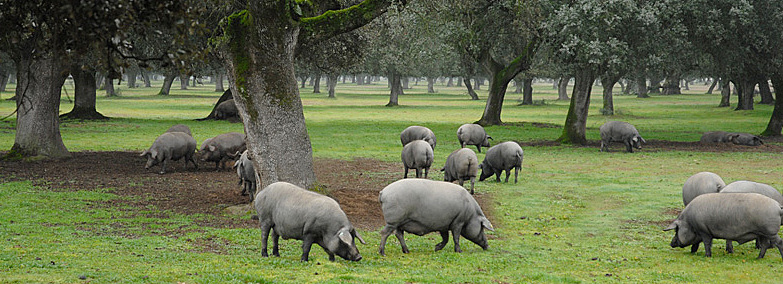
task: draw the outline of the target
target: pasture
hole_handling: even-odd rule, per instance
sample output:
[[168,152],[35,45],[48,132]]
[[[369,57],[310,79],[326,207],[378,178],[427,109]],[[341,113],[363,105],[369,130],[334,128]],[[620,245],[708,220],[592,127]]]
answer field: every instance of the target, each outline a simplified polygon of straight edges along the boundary
[[[440,238],[436,233],[422,237],[405,234],[411,253],[402,255],[397,239],[389,238],[384,258],[378,254],[380,224],[374,221],[360,222],[359,232],[368,244],[357,246],[364,257],[360,262],[330,261],[322,250],[314,248],[307,263],[300,262],[301,241],[281,240],[281,257],[260,258],[260,231],[248,215],[234,216],[221,211],[230,204],[203,204],[203,213],[168,208],[160,197],[122,192],[167,178],[200,176],[225,182],[191,182],[192,186],[215,187],[238,193],[234,171],[214,172],[211,165],[202,162],[199,172],[187,172],[176,162],[172,173],[163,176],[143,171],[143,162],[112,166],[131,169],[120,182],[94,183],[84,189],[79,181],[46,179],[46,172],[29,169],[41,176],[32,180],[9,173],[10,162],[0,162],[0,283],[50,282],[55,283],[310,283],[333,282],[372,283],[418,283],[629,282],[660,283],[683,282],[776,283],[783,270],[783,262],[774,248],[760,261],[752,243],[735,247],[735,254],[726,254],[722,240],[713,244],[713,258],[705,258],[703,246],[695,255],[686,249],[668,247],[673,233],[662,231],[682,208],[681,187],[688,176],[701,171],[717,172],[725,181],[752,180],[783,188],[780,141],[753,148],[730,145],[702,147],[694,143],[706,131],[717,130],[759,133],[765,128],[773,107],[759,104],[752,112],[717,107],[720,95],[703,95],[707,86],[695,85],[684,95],[658,96],[646,99],[615,95],[615,117],[601,116],[601,87],[593,89],[587,136],[591,146],[564,146],[549,142],[560,136],[569,102],[556,100],[557,94],[549,82],[534,85],[535,106],[518,106],[519,94],[507,93],[502,118],[506,125],[486,127],[494,145],[503,141],[519,141],[525,152],[519,183],[476,182],[476,194],[497,230],[489,233],[489,251],[462,239],[463,254],[454,253],[451,239],[442,251],[432,251]],[[323,182],[327,191],[339,182],[377,193],[388,179],[402,178],[399,132],[410,124],[430,127],[439,138],[430,179],[442,180],[441,168],[450,152],[457,148],[456,129],[481,117],[487,94],[479,90],[482,100],[470,101],[463,88],[436,85],[437,94],[427,94],[425,85],[412,86],[399,100],[401,107],[387,108],[388,90],[384,81],[365,86],[338,84],[336,100],[306,88],[300,90],[318,172],[330,172],[332,164],[359,164],[351,169],[360,173],[333,173]],[[223,132],[242,131],[242,125],[219,121],[194,121],[207,115],[220,94],[211,86],[190,87],[189,91],[173,88],[171,96],[157,96],[158,88],[120,89],[120,97],[98,97],[97,110],[112,119],[104,121],[62,121],[61,130],[65,146],[72,152],[114,151],[140,153],[162,132],[177,122],[190,126],[198,143]],[[635,154],[623,153],[621,144],[612,144],[610,153],[598,152],[598,126],[611,119],[633,123],[649,144]],[[0,149],[9,150],[14,143],[14,116],[0,121]],[[1,100],[0,115],[13,113],[14,102]],[[73,105],[64,100],[60,112],[69,112]],[[3,92],[0,97],[9,98],[12,92]]]

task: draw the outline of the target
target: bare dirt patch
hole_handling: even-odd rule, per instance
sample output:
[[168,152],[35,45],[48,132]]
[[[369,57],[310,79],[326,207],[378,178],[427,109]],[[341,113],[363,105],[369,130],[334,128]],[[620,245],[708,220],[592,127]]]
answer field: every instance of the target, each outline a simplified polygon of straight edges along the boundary
[[[256,228],[258,223],[249,217],[235,218],[230,216],[223,210],[230,206],[248,204],[248,196],[242,196],[236,172],[229,169],[215,172],[213,163],[200,165],[197,171],[191,165],[185,170],[183,161],[173,162],[165,175],[159,175],[157,166],[149,171],[144,169],[145,159],[135,152],[74,152],[72,157],[68,159],[30,162],[14,161],[0,161],[0,183],[15,180],[31,180],[34,185],[61,191],[92,190],[110,188],[115,195],[135,197],[129,200],[114,201],[110,204],[94,204],[90,206],[117,206],[116,202],[129,203],[129,208],[146,208],[150,206],[159,210],[160,218],[166,218],[168,214],[204,214],[215,218],[200,218],[195,222],[199,225],[222,228]],[[402,165],[395,163],[381,162],[373,159],[359,158],[351,161],[331,159],[315,159],[314,164],[319,185],[327,190],[329,195],[339,202],[351,221],[356,227],[368,230],[379,230],[384,224],[377,193],[388,184],[402,177]],[[476,198],[489,215],[489,196],[477,194]],[[177,231],[160,233],[177,235]]]

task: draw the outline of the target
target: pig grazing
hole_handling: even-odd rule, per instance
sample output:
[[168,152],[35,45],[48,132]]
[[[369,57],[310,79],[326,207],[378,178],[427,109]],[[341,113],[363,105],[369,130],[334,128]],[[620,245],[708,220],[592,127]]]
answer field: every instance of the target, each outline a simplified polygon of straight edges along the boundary
[[191,131],[189,127],[183,124],[177,124],[175,125],[170,127],[166,132],[182,132],[192,136]]
[[147,162],[144,169],[148,169],[157,164],[162,162],[160,174],[164,174],[168,161],[176,161],[184,157],[185,159],[185,168],[187,165],[188,161],[192,162],[197,170],[198,166],[194,158],[194,154],[196,147],[196,142],[192,136],[182,132],[167,132],[162,134],[157,138],[149,149],[142,152],[140,156],[147,157]]
[[407,178],[407,176],[409,169],[415,169],[417,178],[421,178],[421,170],[424,169],[424,177],[427,178],[429,169],[432,164],[434,156],[433,150],[429,144],[423,140],[416,140],[404,145],[401,156],[404,167],[404,178]]
[[766,184],[749,181],[736,181],[727,185],[719,191],[722,193],[758,193],[773,199],[779,203],[783,204],[783,196],[778,190],[771,186]]
[[218,105],[215,110],[215,117],[218,119],[226,119],[232,117],[234,117],[238,115],[238,110],[235,103],[233,99],[229,99],[229,100],[224,101],[219,104]]
[[745,133],[738,133],[736,132],[732,133],[721,131],[712,131],[710,132],[705,132],[702,136],[700,140],[701,143],[723,143],[730,142],[737,145],[752,146],[756,146],[763,145],[762,139],[757,136],[751,134]]
[[233,166],[237,171],[239,179],[239,185],[241,185],[243,189],[241,194],[244,196],[249,195],[251,203],[254,198],[257,185],[257,177],[254,168],[254,166],[248,154],[247,150],[244,150],[240,156],[239,154],[239,159],[235,162]]
[[246,149],[245,140],[245,135],[237,132],[232,132],[215,136],[217,137],[210,138],[203,143],[200,151],[201,161],[211,162],[215,162],[215,170],[225,169],[225,162],[230,158],[230,154],[234,154],[237,152],[241,152]]
[[490,147],[489,139],[492,139],[492,137],[488,136],[486,132],[482,126],[477,124],[463,124],[457,131],[457,136],[461,146],[463,148],[467,145],[475,145],[477,148],[479,153],[481,153],[481,147]]
[[414,140],[423,140],[430,144],[430,145],[434,151],[437,141],[436,137],[432,131],[428,128],[421,126],[410,126],[403,130],[400,135],[400,139],[403,146]]
[[778,236],[783,212],[779,203],[772,199],[756,193],[710,193],[701,195],[693,199],[679,215],[677,219],[663,231],[675,230],[675,234],[671,242],[671,247],[685,247],[693,244],[692,252],[696,252],[699,243],[704,242],[707,257],[711,256],[712,238],[725,239],[729,242],[736,241],[741,244],[758,238],[757,244],[761,247],[758,258],[763,258],[767,249],[772,245],[777,247],[783,258],[783,240]]
[[689,177],[684,183],[682,191],[682,196],[684,205],[687,206],[693,198],[702,194],[711,193],[718,193],[722,188],[726,186],[725,182],[723,181],[721,177],[714,173],[708,172],[700,172]]
[[320,245],[327,253],[331,261],[335,260],[335,254],[347,260],[358,261],[362,259],[353,239],[358,238],[364,245],[364,240],[360,237],[337,202],[329,197],[303,189],[290,183],[277,182],[268,186],[258,193],[254,202],[262,232],[262,257],[268,257],[267,244],[270,231],[272,229],[273,255],[279,256],[278,240],[280,236],[284,239],[295,239],[303,241],[301,261],[308,261],[310,249],[313,243]]
[[641,143],[647,143],[639,134],[639,133],[635,127],[629,123],[617,121],[611,121],[604,124],[599,128],[601,139],[600,151],[609,151],[608,147],[610,142],[621,142],[625,144],[627,152],[633,153],[633,148],[641,149]]
[[508,182],[511,169],[514,168],[515,178],[515,184],[518,180],[518,172],[520,171],[523,159],[523,149],[515,142],[504,142],[490,148],[487,152],[485,158],[479,166],[482,172],[478,181],[483,181],[487,178],[496,175],[496,181],[500,183],[500,177],[503,171],[506,170],[506,175],[505,182]]
[[478,170],[478,159],[475,153],[471,149],[463,148],[453,151],[447,158],[445,166],[440,170],[444,172],[444,181],[449,182],[458,181],[461,187],[466,179],[470,179],[470,193],[474,195],[474,185]]
[[434,247],[436,251],[444,248],[448,241],[448,234],[451,230],[455,246],[455,252],[462,252],[459,243],[460,235],[480,246],[485,251],[489,246],[483,229],[494,231],[493,227],[473,197],[462,187],[452,183],[422,179],[403,179],[395,182],[387,186],[380,192],[379,197],[386,225],[381,232],[380,254],[385,256],[385,245],[387,239],[393,232],[401,244],[403,254],[409,252],[403,237],[405,231],[421,236],[431,232],[439,232],[443,240]]

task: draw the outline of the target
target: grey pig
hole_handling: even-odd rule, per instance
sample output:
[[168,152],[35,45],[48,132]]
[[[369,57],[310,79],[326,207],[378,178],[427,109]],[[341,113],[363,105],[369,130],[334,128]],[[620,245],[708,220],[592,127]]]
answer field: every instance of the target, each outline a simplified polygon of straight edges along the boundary
[[[779,203],[783,203],[783,196],[778,190],[773,187],[766,184],[749,181],[736,181],[727,185],[720,190],[720,193],[755,193],[763,195],[768,197],[778,202]],[[733,254],[733,246],[731,241],[727,241],[726,251]],[[757,240],[757,247],[759,246],[759,242]]]
[[444,181],[449,182],[458,181],[461,187],[463,185],[465,180],[470,179],[470,193],[474,195],[474,185],[478,170],[478,159],[476,155],[472,150],[466,148],[462,148],[452,152],[448,157],[445,166],[440,170],[444,172]]
[[172,126],[165,132],[182,132],[192,136],[192,135],[191,131],[189,127],[183,124],[177,124]]
[[414,140],[423,140],[430,144],[434,151],[437,141],[437,139],[433,132],[429,128],[421,126],[409,126],[401,132],[400,137],[401,142],[403,146]]
[[633,153],[633,148],[641,149],[641,143],[647,143],[639,134],[639,133],[635,127],[629,123],[617,121],[611,121],[604,124],[599,128],[601,139],[600,151],[609,151],[608,147],[610,142],[621,142],[625,144],[627,153]]
[[151,147],[147,150],[143,151],[140,155],[148,158],[144,169],[147,169],[162,162],[160,174],[164,174],[165,172],[166,166],[169,160],[176,161],[184,157],[185,159],[185,167],[187,168],[188,160],[194,164],[195,169],[199,169],[194,157],[194,152],[196,148],[196,142],[194,138],[187,134],[182,132],[166,132],[157,137]]
[[229,99],[229,100],[224,101],[219,104],[218,105],[215,110],[215,117],[218,119],[226,119],[232,117],[234,117],[238,115],[238,110],[235,103],[233,99]]
[[496,175],[496,181],[500,183],[500,177],[503,171],[506,170],[506,175],[505,182],[508,182],[511,169],[514,168],[515,178],[515,184],[518,180],[518,172],[520,171],[523,160],[523,150],[516,142],[512,142],[504,142],[492,147],[488,150],[484,159],[479,166],[482,172],[478,181],[483,181],[487,178]]
[[215,170],[224,169],[226,161],[230,159],[230,154],[234,154],[237,152],[241,152],[246,149],[245,140],[245,135],[237,132],[231,132],[229,133],[221,134],[215,137],[210,138],[203,143],[199,153],[200,153],[201,161],[206,162],[215,162]]
[[711,193],[717,193],[726,185],[722,178],[716,174],[711,172],[700,172],[693,175],[686,180],[683,186],[682,193],[682,197],[684,206],[687,206],[693,198],[702,194]]
[[670,244],[671,247],[685,247],[693,244],[692,253],[698,249],[698,244],[703,242],[705,246],[705,256],[711,257],[711,245],[714,238],[730,241],[736,241],[741,244],[755,239],[759,239],[760,252],[758,258],[763,258],[770,245],[777,247],[783,259],[783,240],[778,236],[783,212],[779,203],[772,199],[756,193],[711,193],[701,195],[693,199],[678,216],[664,231],[675,230],[675,234]]
[[421,170],[424,169],[424,177],[427,178],[429,169],[431,167],[434,157],[433,150],[428,143],[423,140],[415,140],[405,145],[402,150],[401,157],[404,167],[404,178],[407,178],[409,169],[415,169],[417,178],[421,178]]
[[239,185],[241,185],[243,189],[241,195],[249,195],[251,203],[253,200],[256,192],[257,182],[257,176],[255,172],[253,163],[248,154],[247,149],[240,154],[238,152],[233,156],[239,156],[239,159],[235,162],[233,166],[236,170],[239,178]]
[[493,138],[487,135],[486,131],[481,125],[475,124],[464,124],[458,128],[457,132],[457,136],[461,146],[463,148],[467,145],[475,145],[477,148],[479,153],[481,153],[481,147],[490,147],[489,140]]
[[494,231],[493,227],[473,197],[462,187],[452,183],[422,179],[403,179],[395,182],[387,186],[380,192],[379,197],[386,225],[381,232],[380,254],[385,256],[385,246],[387,238],[394,232],[400,243],[403,253],[409,252],[404,240],[404,231],[421,236],[431,232],[439,232],[443,240],[434,247],[436,251],[444,248],[448,241],[448,235],[451,230],[455,246],[455,252],[462,252],[459,242],[461,236],[478,245],[484,250],[488,249],[488,244],[484,229]]
[[311,247],[314,242],[322,247],[327,253],[331,262],[335,260],[335,254],[346,260],[358,261],[362,259],[354,241],[355,237],[364,245],[364,241],[358,234],[337,202],[329,197],[303,189],[290,183],[282,182],[276,182],[266,187],[257,194],[254,202],[254,206],[258,214],[262,235],[262,257],[268,257],[267,246],[269,234],[272,229],[273,255],[279,257],[278,238],[303,240],[301,261],[308,261]]
[[763,145],[763,140],[757,136],[747,133],[743,133],[733,132],[733,133],[721,131],[712,131],[710,132],[705,132],[700,139],[700,143],[721,143],[730,142],[737,145],[752,146],[756,146]]

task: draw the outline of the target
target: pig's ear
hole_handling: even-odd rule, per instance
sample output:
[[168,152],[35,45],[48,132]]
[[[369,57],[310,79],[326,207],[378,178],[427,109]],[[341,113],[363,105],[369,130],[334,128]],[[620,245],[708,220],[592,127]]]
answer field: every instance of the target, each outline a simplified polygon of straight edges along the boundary
[[158,151],[154,149],[150,152],[150,156],[154,159],[156,159],[158,154]]
[[338,232],[338,236],[341,241],[345,243],[350,245],[352,241],[352,237],[350,232],[345,228],[343,228]]
[[495,231],[492,225],[488,219],[484,217],[482,217],[481,223],[482,227],[484,227],[486,229],[494,232]]
[[491,136],[487,136],[487,139],[492,140],[494,140]]
[[210,151],[214,152],[216,149],[217,148],[213,145],[209,145],[208,147],[209,151]]
[[646,141],[643,137],[639,136],[639,138],[641,141],[641,142],[646,144]]
[[758,137],[755,137],[754,135],[754,140],[756,141],[761,145],[763,145],[764,144],[762,140]]
[[352,233],[362,244],[366,244],[366,243],[363,239],[358,233],[355,229],[352,229]]
[[149,153],[148,150],[144,150],[140,155],[141,156],[145,156]]
[[663,231],[667,231],[672,230],[677,228],[679,224],[679,222],[680,221],[676,220],[675,221],[671,223],[668,227],[663,230]]

